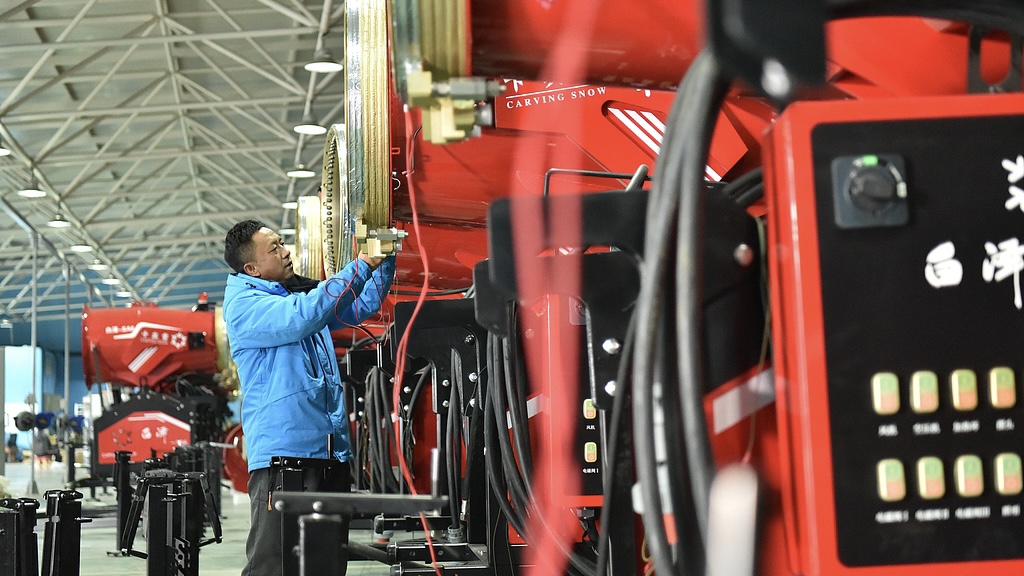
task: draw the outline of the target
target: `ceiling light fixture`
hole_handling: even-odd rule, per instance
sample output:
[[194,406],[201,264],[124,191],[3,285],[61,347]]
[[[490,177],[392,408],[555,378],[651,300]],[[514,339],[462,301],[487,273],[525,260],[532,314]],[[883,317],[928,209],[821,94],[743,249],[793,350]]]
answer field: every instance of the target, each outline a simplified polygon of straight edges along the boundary
[[320,125],[310,112],[308,112],[303,115],[301,122],[292,129],[297,133],[314,136],[326,134],[327,130],[324,126]]
[[109,269],[109,265],[106,264],[97,259],[93,261],[93,263],[87,265],[87,269],[95,271],[104,271]]
[[297,209],[298,205],[298,201],[286,201],[281,204],[281,207],[286,210],[291,209]]
[[68,248],[73,252],[80,253],[88,253],[94,250],[93,246],[80,242],[72,245]]
[[114,296],[128,298],[132,297],[132,293],[129,291],[123,290],[121,291],[116,291]]
[[72,223],[65,219],[63,213],[57,212],[53,218],[46,222],[46,226],[53,228],[61,229],[70,227]]
[[287,171],[286,175],[291,178],[311,178],[316,176],[316,172],[302,164],[298,164],[293,168]]
[[17,191],[17,194],[25,198],[40,198],[46,196],[46,192],[40,189],[37,179],[33,176],[26,187]]
[[122,282],[116,278],[112,274],[107,277],[100,280],[102,284],[114,286],[114,285],[118,285]]
[[2,140],[0,140],[0,157],[12,155],[12,151],[8,148],[3,145]]
[[327,73],[338,72],[343,69],[343,65],[335,60],[329,50],[325,48],[321,48],[314,51],[313,60],[305,65],[304,69],[310,72]]

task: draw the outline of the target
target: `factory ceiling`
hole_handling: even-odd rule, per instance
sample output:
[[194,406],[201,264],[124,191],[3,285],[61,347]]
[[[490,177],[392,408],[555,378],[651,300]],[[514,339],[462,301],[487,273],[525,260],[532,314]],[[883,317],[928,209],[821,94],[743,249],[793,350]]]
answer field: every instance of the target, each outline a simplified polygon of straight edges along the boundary
[[[77,316],[85,303],[93,307],[122,306],[135,299],[171,308],[189,308],[201,291],[219,303],[228,269],[222,259],[224,233],[235,221],[252,217],[282,228],[293,227],[293,211],[281,207],[284,202],[315,193],[319,178],[291,179],[285,172],[299,163],[319,168],[324,136],[299,134],[292,130],[307,115],[326,127],[344,117],[342,74],[309,72],[304,68],[321,46],[340,59],[344,45],[344,3],[328,0],[25,0],[0,6],[0,146],[12,152],[0,158],[0,321],[27,322],[35,309],[37,320],[64,318],[66,305]],[[35,182],[41,197],[27,198],[18,192]],[[65,220],[66,228],[51,227],[53,220]]]

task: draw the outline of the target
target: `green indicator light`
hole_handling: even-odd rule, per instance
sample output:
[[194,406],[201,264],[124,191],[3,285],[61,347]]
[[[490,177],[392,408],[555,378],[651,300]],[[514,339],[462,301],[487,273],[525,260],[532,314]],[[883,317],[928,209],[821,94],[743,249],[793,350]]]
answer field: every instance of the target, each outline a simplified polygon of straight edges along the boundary
[[874,166],[878,164],[878,157],[875,155],[866,155],[861,158],[861,162],[863,166]]

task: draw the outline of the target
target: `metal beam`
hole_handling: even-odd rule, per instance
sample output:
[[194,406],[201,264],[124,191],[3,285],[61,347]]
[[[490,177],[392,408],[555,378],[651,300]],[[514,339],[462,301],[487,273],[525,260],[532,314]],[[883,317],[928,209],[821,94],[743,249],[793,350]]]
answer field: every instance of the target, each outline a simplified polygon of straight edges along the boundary
[[247,210],[215,213],[193,214],[182,214],[170,216],[93,221],[88,224],[87,228],[99,228],[109,226],[130,226],[134,228],[150,224],[162,224],[188,222],[189,223],[201,220],[228,219],[242,219],[273,215],[279,213],[282,209],[278,207],[270,209]]
[[176,113],[187,110],[198,110],[220,108],[228,108],[237,106],[250,107],[258,107],[268,105],[276,105],[289,104],[305,101],[303,97],[298,95],[288,96],[206,102],[189,102],[178,104],[155,104],[133,107],[118,107],[91,109],[76,111],[58,110],[42,112],[4,115],[4,121],[9,124],[59,120],[64,121],[67,117],[78,118],[102,117],[117,118],[132,114],[151,115],[170,113]]
[[117,47],[140,45],[159,45],[172,43],[198,42],[255,38],[266,38],[292,36],[305,36],[317,33],[315,25],[311,26],[277,29],[204,33],[196,33],[170,36],[152,37],[142,37],[56,42],[46,42],[31,44],[11,45],[3,47],[5,55],[36,52],[42,49],[59,49],[76,50],[94,48]]
[[[116,156],[112,154],[106,157],[99,159],[94,156],[66,156],[45,162],[39,166],[45,167],[72,166],[102,161],[110,163],[131,162],[139,160],[153,160],[182,159],[195,156],[206,158],[213,156],[229,156],[237,154],[286,150],[292,148],[288,143],[283,142],[275,144],[264,144],[257,146],[223,149],[198,150],[190,152],[171,149],[162,149],[147,153],[136,153],[126,152]],[[282,184],[287,181],[287,177],[282,173],[275,175],[280,178]]]
[[[0,206],[18,225],[31,234],[37,234],[39,239],[47,248],[52,254],[63,261],[61,253],[52,243],[44,237],[38,234],[34,227],[25,219],[23,215],[19,212],[4,198],[0,198]],[[88,286],[88,280],[82,271],[71,262],[71,266],[79,280]],[[102,300],[102,294],[98,294]]]

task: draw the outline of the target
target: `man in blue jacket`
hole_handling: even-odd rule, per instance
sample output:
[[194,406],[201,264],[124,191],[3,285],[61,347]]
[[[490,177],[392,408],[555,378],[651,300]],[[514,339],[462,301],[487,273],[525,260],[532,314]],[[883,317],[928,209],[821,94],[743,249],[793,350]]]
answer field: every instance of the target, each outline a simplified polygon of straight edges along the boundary
[[235,273],[228,275],[223,312],[232,357],[237,365],[242,395],[241,417],[250,473],[251,526],[246,546],[247,561],[242,576],[280,576],[283,570],[281,517],[272,505],[274,489],[280,489],[280,478],[270,466],[271,457],[279,456],[338,460],[331,467],[305,470],[303,479],[306,491],[348,491],[352,480],[348,462],[352,457],[344,395],[329,330],[359,324],[377,312],[390,287],[395,268],[394,256],[382,259],[361,255],[332,277],[320,283],[294,274],[290,255],[279,235],[261,222],[249,219],[236,224],[225,236],[225,260]]

